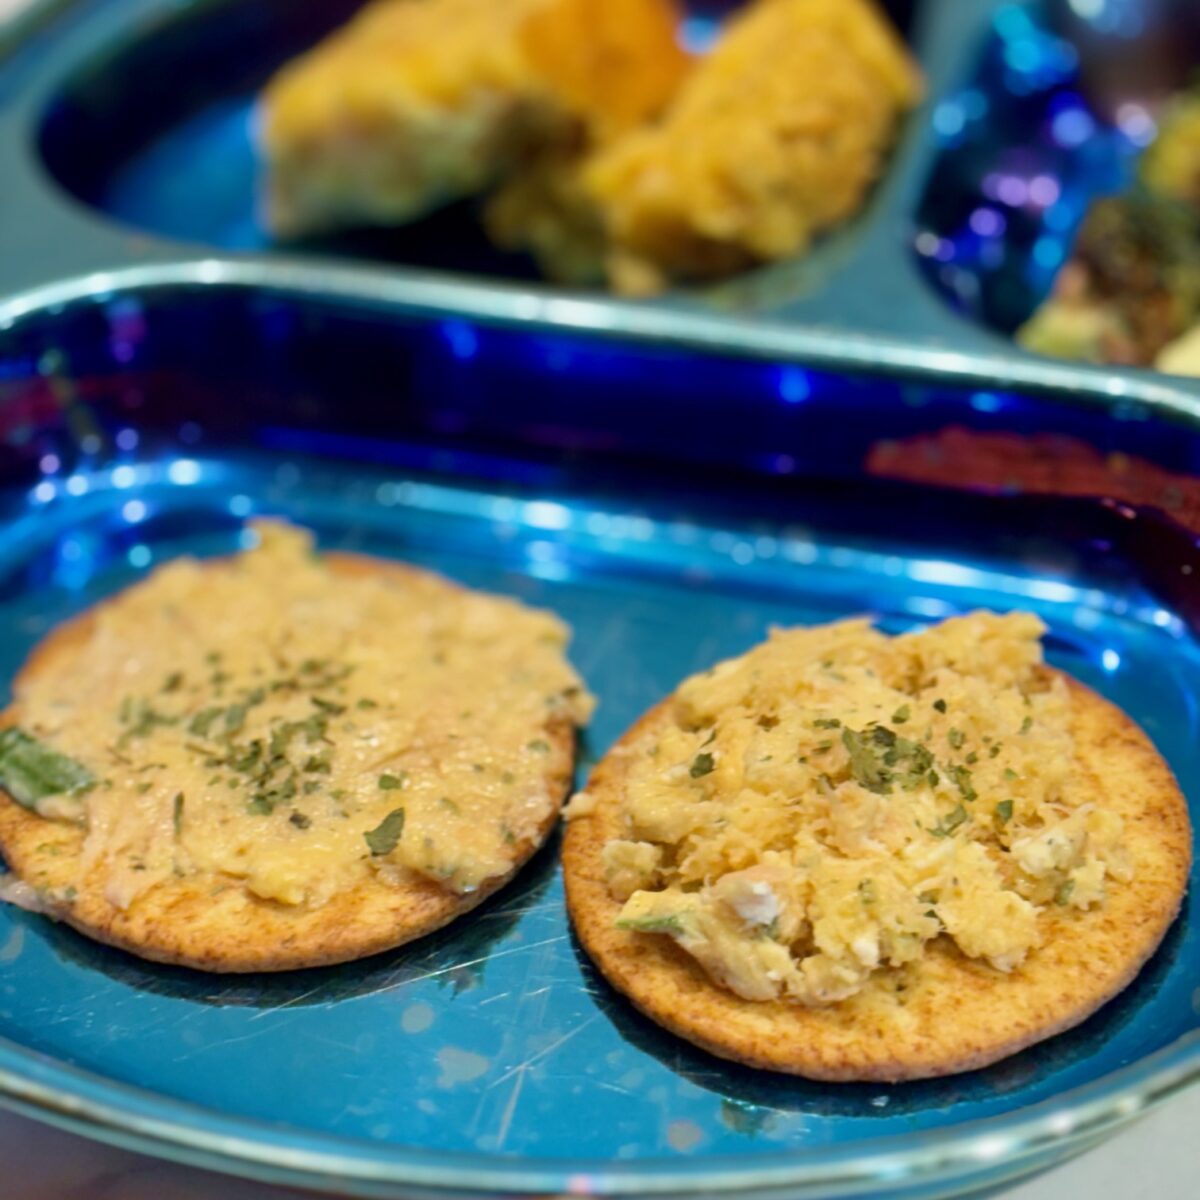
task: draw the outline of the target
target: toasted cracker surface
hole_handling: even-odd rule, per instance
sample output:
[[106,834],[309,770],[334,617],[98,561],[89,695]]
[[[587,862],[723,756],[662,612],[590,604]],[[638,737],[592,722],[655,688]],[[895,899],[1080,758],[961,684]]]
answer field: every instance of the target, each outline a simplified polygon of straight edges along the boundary
[[876,973],[861,993],[827,1008],[808,1008],[779,1001],[749,1002],[713,982],[697,962],[668,937],[619,929],[614,924],[621,907],[605,885],[600,853],[607,840],[622,837],[619,812],[630,758],[672,720],[669,700],[646,713],[604,757],[586,787],[595,805],[570,822],[564,841],[563,856],[568,908],[580,941],[609,982],[658,1024],[716,1055],[752,1066],[823,1080],[893,1082],[952,1074],[983,1067],[1080,1023],[1128,985],[1157,948],[1180,907],[1190,873],[1192,836],[1187,804],[1168,766],[1142,731],[1123,711],[1069,677],[1078,766],[1098,801],[1125,820],[1125,838],[1136,872],[1130,882],[1113,886],[1103,906],[1086,911],[1065,909],[1044,914],[1045,943],[1009,975],[966,957],[943,937],[932,943],[919,963]]
[[[396,886],[373,878],[335,895],[319,908],[294,907],[253,896],[235,878],[206,873],[165,880],[121,910],[105,899],[103,865],[81,880],[80,862],[85,830],[35,815],[0,790],[0,848],[13,874],[40,891],[76,887],[74,899],[45,902],[48,913],[89,937],[149,959],[217,972],[283,971],[349,961],[394,948],[440,928],[476,906],[503,886],[543,843],[557,822],[559,805],[570,787],[576,734],[570,721],[559,715],[548,719],[543,734],[550,748],[545,757],[545,782],[554,800],[536,834],[513,845],[512,871],[490,879],[471,894],[460,895],[411,872]],[[16,682],[37,672],[91,637],[96,608],[58,627],[34,649]],[[399,579],[434,578],[447,588],[457,585],[420,569],[357,555],[333,553],[322,556],[333,572],[349,577],[383,572]],[[20,724],[19,702],[0,715],[0,726]]]

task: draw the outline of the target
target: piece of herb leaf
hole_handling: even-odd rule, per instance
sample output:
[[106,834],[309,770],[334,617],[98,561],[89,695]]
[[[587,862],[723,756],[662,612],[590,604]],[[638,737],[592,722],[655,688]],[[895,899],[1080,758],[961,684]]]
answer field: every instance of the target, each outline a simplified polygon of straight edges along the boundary
[[16,802],[27,808],[33,809],[37,801],[48,796],[76,794],[95,784],[95,778],[88,769],[76,761],[56,751],[14,726],[0,730],[0,784]]
[[373,829],[363,834],[372,856],[381,856],[389,854],[398,844],[404,828],[405,812],[404,808],[397,808],[388,813],[381,823]]
[[954,810],[942,817],[938,825],[928,831],[934,836],[942,838],[951,836],[957,829],[969,819],[967,811],[963,805],[959,804]]

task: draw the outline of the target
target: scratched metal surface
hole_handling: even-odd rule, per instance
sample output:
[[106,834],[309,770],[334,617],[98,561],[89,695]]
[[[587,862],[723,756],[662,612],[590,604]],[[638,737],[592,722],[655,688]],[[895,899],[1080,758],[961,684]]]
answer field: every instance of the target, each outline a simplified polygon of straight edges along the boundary
[[[1098,504],[1045,509],[1012,496],[946,499],[864,476],[861,463],[873,442],[965,420],[993,430],[1058,428],[1103,446],[1124,445],[1189,473],[1200,459],[1196,430],[1152,412],[1069,407],[1053,396],[958,392],[935,382],[845,377],[774,364],[496,330],[211,287],[192,293],[125,292],[16,318],[0,339],[0,675],[5,681],[50,628],[172,556],[234,549],[249,515],[276,512],[314,527],[325,545],[405,558],[557,611],[575,628],[573,658],[601,703],[582,750],[580,773],[643,711],[690,673],[751,645],[774,623],[808,623],[868,610],[895,630],[982,604],[1032,607],[1050,622],[1052,659],[1116,700],[1153,734],[1190,792],[1200,788],[1200,661],[1193,593],[1177,588],[1195,540]],[[282,976],[225,979],[141,962],[22,911],[0,910],[0,1089],[6,1102],[127,1145],[269,1178],[329,1185],[364,1195],[550,1193],[577,1190],[695,1195],[701,1186],[760,1195],[824,1195],[821,1172],[863,1193],[996,1182],[1082,1145],[1197,1072],[1196,900],[1133,988],[1080,1029],[981,1073],[908,1087],[824,1087],[726,1065],[657,1030],[604,985],[570,936],[553,841],[498,897],[431,939],[361,963]]]

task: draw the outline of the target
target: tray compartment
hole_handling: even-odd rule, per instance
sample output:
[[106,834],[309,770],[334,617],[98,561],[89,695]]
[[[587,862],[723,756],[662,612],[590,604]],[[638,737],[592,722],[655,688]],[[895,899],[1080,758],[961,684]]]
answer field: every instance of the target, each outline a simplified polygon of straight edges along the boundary
[[[325,544],[403,557],[558,610],[575,628],[574,659],[602,702],[585,744],[582,773],[638,714],[688,673],[752,644],[771,623],[806,623],[869,610],[894,631],[979,605],[1032,607],[1051,623],[1050,658],[1122,704],[1154,737],[1191,795],[1200,787],[1200,615],[1194,597],[1200,554],[1186,511],[1115,488],[1057,497],[1035,486],[973,491],[969,460],[932,485],[889,478],[887,464],[955,425],[984,440],[1056,430],[1060,447],[1124,448],[1127,475],[1136,456],[1190,482],[1200,454],[1197,428],[1147,408],[1119,417],[1054,395],[965,392],[934,381],[806,370],[803,364],[688,353],[664,344],[523,332],[238,287],[135,289],[25,314],[0,335],[0,605],[0,676],[8,679],[37,637],[172,554],[233,549],[248,515],[276,512],[314,526]],[[1145,1093],[1200,1069],[1193,990],[1200,949],[1195,892],[1163,948],[1127,993],[1077,1030],[981,1073],[903,1087],[826,1087],[724,1065],[645,1023],[600,981],[572,943],[552,845],[508,890],[437,937],[360,964],[262,981],[222,980],[140,962],[12,909],[0,910],[6,972],[0,989],[0,1074],[12,1096],[36,1078],[103,1098],[124,1120],[148,1107],[171,1131],[153,1149],[178,1154],[177,1137],[198,1137],[205,1162],[312,1182],[316,1173],[287,1154],[339,1155],[341,1187],[366,1194],[368,1173],[396,1190],[420,1178],[439,1194],[562,1192],[584,1173],[599,1190],[696,1192],[698,1173],[735,1178],[744,1195],[768,1195],[783,1172],[793,1195],[827,1194],[803,1172],[855,1172],[850,1191],[877,1193],[887,1153],[912,1154],[936,1130],[941,1186],[992,1183],[1085,1143],[1081,1129],[1035,1146],[1021,1130],[1045,1102],[1074,1114],[1085,1098]],[[212,1144],[218,1131],[250,1138],[267,1163],[236,1162]],[[986,1160],[974,1138],[1010,1136],[1010,1153]]]
[[[525,255],[497,251],[482,233],[474,201],[461,203],[414,224],[396,229],[366,229],[284,245],[274,243],[260,225],[256,209],[257,153],[254,146],[254,103],[259,90],[278,67],[347,19],[363,0],[341,0],[329,5],[295,5],[282,0],[209,0],[183,9],[152,7],[133,29],[114,29],[89,52],[58,70],[33,129],[40,164],[62,189],[84,205],[130,228],[161,237],[237,251],[303,252],[420,268],[434,268],[498,279],[538,280],[537,268]],[[817,281],[836,271],[880,207],[870,201],[865,212],[807,257],[801,279]],[[714,19],[736,7],[736,0],[689,0],[682,39],[701,45],[711,36]],[[885,4],[899,28],[911,32],[918,17],[928,19],[929,0],[891,0]],[[903,140],[893,157],[893,165],[901,158]],[[915,119],[908,132],[917,135]]]

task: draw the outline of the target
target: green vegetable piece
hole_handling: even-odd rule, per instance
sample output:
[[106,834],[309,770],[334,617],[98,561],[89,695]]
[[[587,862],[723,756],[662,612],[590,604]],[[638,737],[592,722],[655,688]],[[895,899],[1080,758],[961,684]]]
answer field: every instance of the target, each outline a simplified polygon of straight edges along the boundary
[[399,790],[403,788],[407,781],[408,777],[405,772],[400,772],[395,774],[389,773],[381,774],[378,779],[378,787],[382,790]]
[[398,844],[404,828],[405,811],[402,807],[391,811],[376,828],[363,834],[372,856],[381,856],[389,854]]
[[893,713],[891,719],[893,724],[902,724],[908,721],[911,715],[911,710],[910,705],[904,704]]
[[1066,879],[1058,888],[1055,894],[1054,901],[1056,905],[1064,907],[1068,904],[1075,888],[1075,881],[1071,879]]
[[947,737],[950,744],[953,749],[961,749],[965,741],[965,736],[963,732],[956,728],[951,728],[948,733]]
[[54,750],[14,726],[0,731],[0,784],[16,802],[32,810],[38,801],[48,796],[76,794],[94,785],[96,781],[91,772],[80,763]]
[[1007,799],[998,803],[995,807],[994,811],[997,821],[1002,825],[1007,825],[1012,818],[1014,806],[1014,801],[1011,799]]
[[175,837],[178,838],[181,832],[184,809],[185,797],[181,791],[175,795],[173,802],[173,824]]
[[833,717],[828,719],[817,719],[812,722],[814,728],[823,729],[835,729],[841,727],[841,720]]
[[933,702],[933,707],[939,712],[944,714],[947,710],[947,702],[943,699],[938,699]]
[[715,762],[713,755],[708,752],[701,752],[694,757],[689,769],[690,778],[696,779],[708,775],[714,770]]

